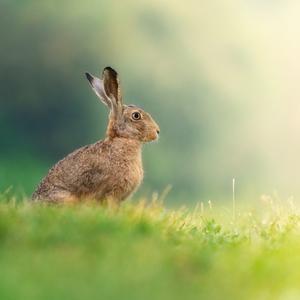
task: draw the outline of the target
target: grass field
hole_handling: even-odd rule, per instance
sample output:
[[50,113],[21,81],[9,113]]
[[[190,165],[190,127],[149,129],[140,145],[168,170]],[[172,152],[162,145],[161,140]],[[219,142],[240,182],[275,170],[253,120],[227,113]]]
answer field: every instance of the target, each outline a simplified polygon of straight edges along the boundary
[[33,299],[165,299],[300,299],[300,217],[293,206],[286,204],[282,206],[272,203],[272,198],[266,198],[261,207],[251,211],[237,212],[234,221],[230,207],[213,207],[207,204],[198,206],[194,209],[170,210],[155,202],[147,204],[143,201],[135,203],[125,203],[120,209],[111,209],[92,204],[72,206],[54,206],[32,205],[28,203],[16,204],[12,201],[2,201],[0,207],[0,300]]

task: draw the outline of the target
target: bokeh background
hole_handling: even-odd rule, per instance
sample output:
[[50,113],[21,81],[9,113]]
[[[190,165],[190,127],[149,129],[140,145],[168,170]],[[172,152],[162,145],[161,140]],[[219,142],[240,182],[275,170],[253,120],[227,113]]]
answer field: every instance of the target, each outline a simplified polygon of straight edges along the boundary
[[149,196],[155,191],[162,191],[167,185],[173,185],[167,202],[186,204],[192,201],[230,199],[232,178],[236,178],[236,197],[254,199],[265,193],[276,193],[284,198],[293,195],[296,199],[300,194],[300,79],[300,2],[290,0],[238,0],[192,1],[151,0],[105,1],[93,0],[79,1],[69,0],[35,1],[0,0],[0,191],[5,191],[9,187],[21,194],[29,196],[52,164],[76,148],[94,142],[103,137],[107,120],[107,112],[91,91],[84,75],[85,70],[98,75],[107,64],[116,68],[120,73],[125,102],[139,105],[151,113],[161,126],[161,137],[159,143],[147,145],[144,150],[145,181],[137,196],[142,195]]

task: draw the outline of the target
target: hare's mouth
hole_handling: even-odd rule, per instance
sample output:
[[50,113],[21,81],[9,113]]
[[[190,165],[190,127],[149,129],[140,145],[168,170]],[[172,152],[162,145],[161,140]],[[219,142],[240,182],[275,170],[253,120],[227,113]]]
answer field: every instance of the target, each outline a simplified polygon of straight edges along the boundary
[[159,139],[159,135],[158,132],[152,132],[150,133],[149,134],[145,139],[145,142],[153,142],[158,140]]

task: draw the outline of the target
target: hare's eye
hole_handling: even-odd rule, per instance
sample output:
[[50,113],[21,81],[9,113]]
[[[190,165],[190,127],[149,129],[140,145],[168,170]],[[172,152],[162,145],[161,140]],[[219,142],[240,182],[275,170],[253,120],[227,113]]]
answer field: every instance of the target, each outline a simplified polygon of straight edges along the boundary
[[133,112],[132,114],[132,118],[135,120],[140,120],[141,118],[141,114],[138,112]]

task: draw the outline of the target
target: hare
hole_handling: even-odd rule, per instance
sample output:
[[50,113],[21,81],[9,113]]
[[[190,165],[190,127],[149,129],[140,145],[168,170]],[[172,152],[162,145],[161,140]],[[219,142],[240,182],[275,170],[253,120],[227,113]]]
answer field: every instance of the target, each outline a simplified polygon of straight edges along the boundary
[[143,170],[141,153],[143,143],[153,141],[157,139],[160,131],[158,124],[154,121],[150,114],[135,105],[124,105],[122,99],[120,84],[117,72],[109,66],[103,69],[102,80],[88,73],[85,74],[93,90],[100,99],[109,109],[109,119],[105,139],[90,145],[85,146],[76,150],[61,160],[50,169],[47,175],[41,182],[32,196],[32,200],[37,201],[60,202],[74,202],[91,199],[96,200],[101,202],[106,200],[115,203],[119,203],[124,200],[136,190],[143,180]]

